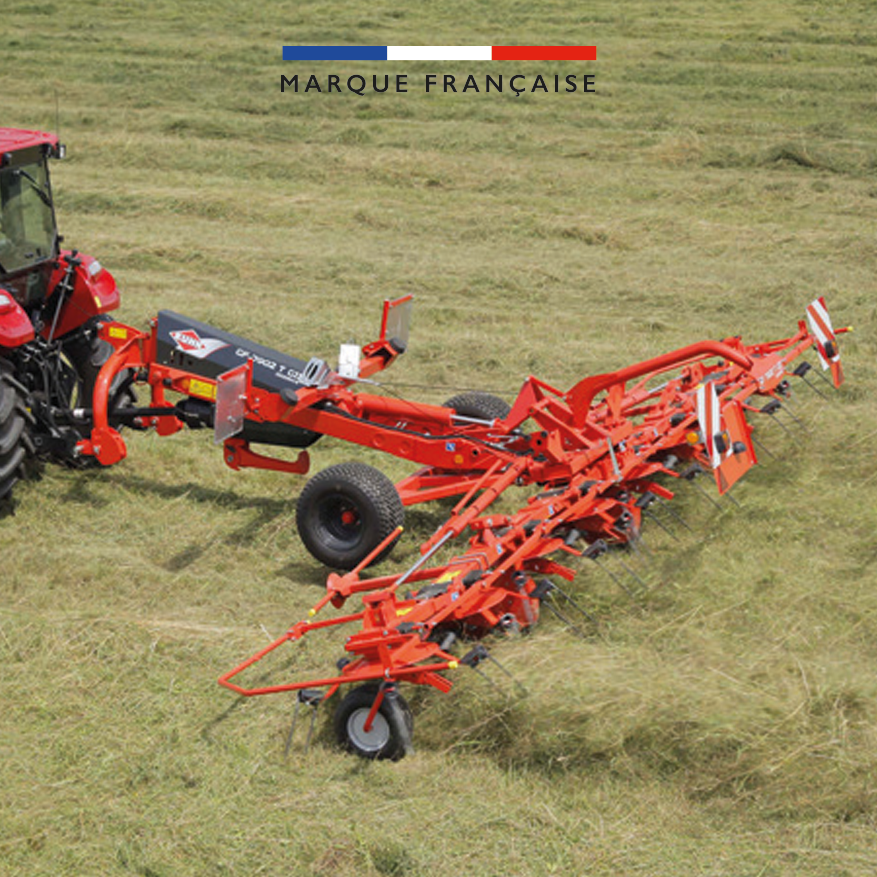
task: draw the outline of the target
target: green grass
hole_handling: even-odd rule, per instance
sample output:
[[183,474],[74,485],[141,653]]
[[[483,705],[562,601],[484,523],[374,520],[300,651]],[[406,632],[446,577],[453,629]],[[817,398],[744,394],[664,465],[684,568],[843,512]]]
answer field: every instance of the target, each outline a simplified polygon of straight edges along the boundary
[[[484,2],[362,7],[350,3],[71,3],[7,3],[0,75],[0,122],[54,130],[56,93],[70,158],[53,169],[60,221],[67,243],[99,256],[122,288],[121,318],[138,325],[165,306],[301,356],[334,358],[339,341],[370,341],[383,297],[414,291],[417,299],[410,351],[385,378],[395,392],[436,403],[470,386],[511,396],[529,372],[559,386],[707,337],[780,338],[793,331],[807,301],[824,293],[837,323],[857,327],[842,343],[848,382],[832,404],[798,394],[811,433],[799,447],[769,423],[760,434],[778,456],[750,473],[721,513],[690,491],[677,504],[696,531],[677,542],[651,526],[650,595],[636,606],[593,566],[582,565],[572,592],[601,622],[580,639],[548,617],[532,637],[496,644],[492,651],[529,689],[525,698],[460,672],[450,695],[414,690],[416,754],[398,764],[364,764],[335,750],[325,710],[310,752],[282,753],[293,706],[284,696],[239,702],[214,680],[303,615],[323,591],[325,573],[302,551],[292,520],[301,479],[225,469],[208,435],[130,436],[128,460],[105,473],[51,469],[18,490],[16,514],[0,521],[3,575],[0,579],[0,873],[19,875],[317,874],[322,875],[867,875],[877,868],[877,598],[877,478],[873,470],[877,248],[872,237],[877,183],[877,32],[869,2],[533,3]],[[296,95],[279,92],[282,43],[562,43],[596,43],[597,95],[424,95],[424,74],[479,72],[477,65],[398,64],[413,86],[408,95]],[[402,477],[406,465],[325,440],[312,451],[317,468],[356,456]],[[440,520],[441,510],[418,509],[393,564],[403,565]],[[281,670],[331,667],[341,644],[326,637]],[[383,74],[386,65],[325,65],[325,72]],[[514,72],[572,73],[572,64],[520,64]]]

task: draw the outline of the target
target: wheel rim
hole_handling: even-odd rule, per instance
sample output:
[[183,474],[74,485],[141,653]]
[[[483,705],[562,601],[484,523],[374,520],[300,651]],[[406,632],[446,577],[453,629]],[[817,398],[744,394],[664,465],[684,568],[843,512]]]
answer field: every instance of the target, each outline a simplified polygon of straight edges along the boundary
[[345,545],[354,545],[359,541],[362,530],[362,519],[358,508],[349,500],[339,497],[326,500],[321,506],[319,515],[321,524],[329,535]]
[[370,709],[361,708],[354,711],[348,719],[347,726],[348,737],[353,745],[361,751],[372,754],[380,752],[388,743],[390,739],[390,725],[381,713],[377,712],[374,717],[371,729],[367,731],[365,725]]

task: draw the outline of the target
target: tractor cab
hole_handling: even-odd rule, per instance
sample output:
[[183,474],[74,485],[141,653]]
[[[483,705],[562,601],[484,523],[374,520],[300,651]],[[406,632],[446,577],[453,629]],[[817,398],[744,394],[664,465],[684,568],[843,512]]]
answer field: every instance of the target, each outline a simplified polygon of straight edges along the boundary
[[25,308],[45,300],[49,292],[52,273],[59,255],[59,240],[52,197],[48,165],[49,157],[63,157],[63,148],[54,134],[0,127],[0,284]]

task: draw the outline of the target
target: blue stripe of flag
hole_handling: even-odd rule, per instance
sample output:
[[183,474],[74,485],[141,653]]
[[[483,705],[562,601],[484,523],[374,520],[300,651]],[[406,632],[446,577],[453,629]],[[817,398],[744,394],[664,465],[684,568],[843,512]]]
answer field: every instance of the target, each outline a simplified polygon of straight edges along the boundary
[[283,46],[283,60],[309,60],[313,61],[326,60],[340,61],[357,60],[387,60],[387,46]]

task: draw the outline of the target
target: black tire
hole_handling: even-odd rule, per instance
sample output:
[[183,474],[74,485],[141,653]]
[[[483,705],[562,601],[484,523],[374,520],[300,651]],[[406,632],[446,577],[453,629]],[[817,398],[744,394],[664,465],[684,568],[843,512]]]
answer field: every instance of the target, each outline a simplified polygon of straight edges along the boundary
[[369,731],[364,729],[365,722],[379,692],[379,685],[367,684],[350,691],[339,704],[334,717],[334,728],[337,740],[344,749],[366,759],[398,761],[413,750],[411,742],[413,730],[413,719],[410,708],[402,696],[392,687],[387,690]]
[[[98,336],[98,330],[101,324],[112,320],[109,316],[101,315],[93,318],[78,332],[63,342],[64,353],[76,372],[75,406],[81,408],[92,408],[95,384],[101,369],[114,352],[113,346]],[[132,388],[133,369],[129,369],[116,375],[110,387],[108,406],[110,411],[120,408],[135,406],[137,400]],[[89,456],[75,457],[62,457],[60,462],[77,469],[96,469],[105,467],[94,457]],[[85,427],[78,430],[83,437],[88,437],[91,428]],[[116,426],[120,431],[124,427]]]
[[506,418],[512,409],[503,399],[490,394],[481,392],[467,392],[455,396],[447,400],[442,406],[453,409],[458,415],[486,420],[502,420]]
[[[393,483],[379,470],[362,463],[351,462],[332,466],[319,473],[307,483],[297,503],[297,527],[303,543],[313,557],[330,567],[345,570],[353,569],[378,545],[403,523],[404,511],[400,497]],[[378,562],[389,554],[392,549],[392,544],[372,562]]]
[[23,465],[28,454],[34,452],[28,431],[28,424],[30,419],[24,399],[14,379],[14,370],[9,362],[0,359],[0,503],[10,499],[14,485],[23,477]]
[[[98,337],[97,331],[101,323],[108,322],[112,319],[103,315],[94,318],[85,326],[86,331],[64,342],[64,352],[78,374],[79,380],[77,407],[91,408],[93,403],[94,386],[101,369],[115,350],[112,345]],[[121,372],[114,380],[110,390],[110,404],[113,408],[133,406],[136,402],[136,398],[129,386],[121,389],[126,382],[126,372]]]

